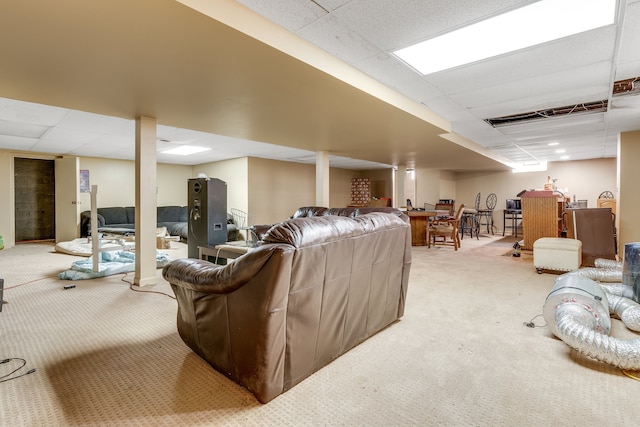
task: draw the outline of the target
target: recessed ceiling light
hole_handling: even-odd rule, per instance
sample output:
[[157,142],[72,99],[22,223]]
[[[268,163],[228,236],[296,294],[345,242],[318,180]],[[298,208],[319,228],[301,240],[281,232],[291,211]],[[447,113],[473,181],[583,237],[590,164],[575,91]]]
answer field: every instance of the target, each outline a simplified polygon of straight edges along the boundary
[[565,156],[561,156],[560,159],[563,160],[567,160],[571,157],[567,155],[563,155]]
[[614,23],[616,0],[542,0],[526,6],[424,41],[412,46],[397,50],[393,54],[424,75],[511,52]]
[[184,155],[188,155],[197,153],[210,150],[212,148],[183,145],[178,147],[160,152],[164,154]]
[[554,151],[556,152],[554,153],[560,154],[565,152],[567,150],[563,149],[558,149]]
[[552,142],[547,144],[549,145],[547,146],[554,146],[559,145],[559,142]]

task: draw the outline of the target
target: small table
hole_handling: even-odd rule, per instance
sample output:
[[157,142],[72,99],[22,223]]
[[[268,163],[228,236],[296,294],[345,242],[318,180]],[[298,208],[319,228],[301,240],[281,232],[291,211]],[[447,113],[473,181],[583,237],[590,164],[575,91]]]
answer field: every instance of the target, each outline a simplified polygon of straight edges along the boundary
[[199,259],[205,260],[209,260],[209,256],[214,258],[214,263],[224,265],[226,264],[228,259],[235,259],[249,252],[254,247],[246,245],[246,241],[240,241],[236,242],[227,242],[223,244],[198,246],[199,255]]

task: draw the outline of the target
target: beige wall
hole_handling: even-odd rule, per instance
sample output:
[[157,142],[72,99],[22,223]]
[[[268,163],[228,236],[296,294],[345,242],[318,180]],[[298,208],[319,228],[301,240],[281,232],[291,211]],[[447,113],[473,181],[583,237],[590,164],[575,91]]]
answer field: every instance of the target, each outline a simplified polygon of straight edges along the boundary
[[640,168],[638,164],[640,157],[640,131],[621,133],[619,143],[619,183],[618,214],[619,222],[618,239],[619,255],[624,257],[624,245],[627,243],[640,242],[640,223],[637,221],[640,210],[640,198],[638,188],[638,184],[640,181]]
[[548,171],[542,172],[514,173],[510,171],[496,172],[473,172],[457,174],[456,187],[456,203],[464,203],[469,206],[473,206],[477,192],[481,192],[481,208],[485,207],[486,196],[490,193],[496,193],[498,201],[494,215],[494,221],[497,228],[502,232],[503,220],[502,211],[505,207],[505,201],[509,198],[516,198],[519,192],[526,189],[542,189],[547,180],[547,175],[557,179],[556,183],[559,189],[568,188],[566,196],[572,199],[575,193],[577,200],[587,200],[588,207],[596,207],[596,201],[599,194],[604,191],[611,191],[616,195],[616,158],[580,161],[553,162],[548,164]]
[[369,177],[371,184],[371,193],[372,197],[381,198],[381,197],[390,198],[393,196],[392,180],[393,169],[380,169],[376,170],[362,171],[358,177]]
[[[80,162],[80,170],[89,170],[90,184],[98,186],[97,199],[97,207],[124,206],[135,206],[135,161],[120,160],[86,157],[81,157]],[[187,204],[187,179],[193,176],[192,167],[179,165],[157,164],[157,206],[179,205],[183,206]],[[90,193],[80,193],[81,211],[91,210]]]
[[[249,158],[249,206],[251,211],[256,212],[256,224],[266,224],[278,222],[289,217],[298,207],[315,205],[315,188],[316,170],[315,165],[304,164],[256,158]],[[348,205],[350,201],[350,192],[351,178],[359,177],[361,172],[335,168],[330,168],[329,190],[330,196],[329,207],[340,207]]]
[[249,159],[246,157],[199,165],[193,167],[193,178],[202,172],[210,178],[216,178],[224,181],[227,185],[227,212],[231,212],[232,207],[247,212],[250,208],[249,204],[248,181],[248,177]]
[[429,169],[416,169],[416,200],[413,207],[423,208],[426,203],[432,205],[436,203],[439,199],[452,199],[456,200],[457,188],[457,175],[452,172]]
[[8,152],[0,151],[0,180],[0,199],[3,203],[0,203],[0,235],[3,236],[4,245],[8,248],[13,246],[15,237],[14,230],[14,210],[13,173],[13,158],[12,154]]
[[423,169],[416,169],[416,199],[414,206],[419,208],[423,208],[425,204],[435,204],[440,197],[440,179],[441,173],[439,170]]
[[[254,212],[256,223],[273,223],[287,217],[299,207],[315,204],[315,166],[311,165],[254,158],[241,158],[191,167],[187,166],[158,164],[158,205],[187,205],[187,180],[201,173],[225,181],[228,186],[228,210],[233,207]],[[456,202],[472,205],[478,192],[482,194],[481,206],[484,207],[486,196],[493,191],[498,197],[497,213],[493,216],[498,230],[502,231],[502,210],[507,198],[514,198],[522,189],[541,188],[549,175],[557,179],[557,185],[561,188],[569,187],[568,196],[588,200],[588,207],[595,207],[597,196],[603,191],[617,192],[616,159],[598,159],[596,160],[550,163],[548,172],[514,174],[510,172],[455,173],[432,170],[416,170],[416,199],[414,206],[422,207],[425,202],[433,203],[440,198],[455,198]],[[125,206],[134,204],[135,196],[134,176],[135,162],[84,157],[80,159],[80,168],[90,170],[90,183],[98,185],[98,206]],[[372,195],[376,197],[392,197],[392,173],[391,169],[364,171],[355,171],[330,168],[330,204],[332,208],[350,204],[350,182],[353,177],[369,177],[372,182]],[[634,160],[640,158],[635,147],[640,147],[638,132],[623,134],[623,141],[633,141],[622,146],[621,152],[627,160],[624,164],[626,183],[625,202],[619,216],[628,211],[628,223],[622,223],[619,231],[640,242],[640,233],[632,219],[640,208],[635,183],[640,180],[632,175],[638,170]],[[0,233],[4,238],[6,247],[13,246],[13,182],[11,178],[15,153],[0,150],[0,197],[9,203],[0,204]],[[82,210],[90,209],[89,193],[81,194]]]
[[[302,206],[315,206],[315,165],[304,164],[256,158],[249,158],[249,206],[250,212],[255,212],[257,224],[265,224],[277,222],[289,217],[296,209]],[[330,168],[330,194],[329,207],[344,207],[350,203],[351,179],[358,177],[370,177],[381,189],[388,185],[390,194],[390,171],[356,171],[334,168]]]
[[257,158],[250,158],[250,167],[248,187],[249,191],[249,209],[256,214],[256,224],[269,224],[278,222],[289,217],[299,206],[315,206],[315,166],[311,165]]
[[351,179],[354,178],[360,177],[360,173],[356,171],[336,168],[330,168],[330,188],[329,195],[330,207],[343,207],[349,205],[351,201]]
[[447,171],[441,171],[440,184],[440,195],[439,199],[450,199],[457,200],[457,174]]

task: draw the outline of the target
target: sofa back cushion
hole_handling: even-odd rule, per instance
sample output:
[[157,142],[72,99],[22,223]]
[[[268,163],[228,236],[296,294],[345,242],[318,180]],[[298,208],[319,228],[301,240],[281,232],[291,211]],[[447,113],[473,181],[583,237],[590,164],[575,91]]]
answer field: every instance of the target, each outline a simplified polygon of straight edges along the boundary
[[329,208],[315,206],[307,206],[298,208],[290,218],[306,217],[323,216],[328,209]]
[[272,227],[264,238],[265,243],[285,243],[296,247],[291,266],[286,328],[287,346],[285,350],[285,389],[289,388],[318,369],[402,316],[411,259],[411,236],[409,224],[396,215],[385,213],[371,213],[354,218],[334,215],[291,219]]
[[128,217],[127,208],[123,207],[106,207],[102,208],[98,208],[97,213],[101,215],[105,220],[105,225],[114,224],[126,224],[131,223]]
[[158,223],[171,222],[187,222],[187,206],[158,206],[157,209],[157,219]]
[[314,206],[299,207],[294,214],[290,218],[321,216],[325,216],[329,215],[350,217],[354,218],[358,216],[374,212],[379,212],[390,213],[403,218],[406,222],[410,222],[408,216],[403,212],[396,208],[390,207],[351,207],[329,208]]
[[330,216],[314,216],[312,217],[300,217],[287,220],[271,227],[263,238],[263,243],[283,243],[291,245],[297,248],[305,247],[335,241],[341,239],[363,234],[365,231],[361,224],[348,217]]
[[130,224],[135,224],[135,207],[131,206],[124,208],[127,214],[127,219],[128,219],[127,223]]

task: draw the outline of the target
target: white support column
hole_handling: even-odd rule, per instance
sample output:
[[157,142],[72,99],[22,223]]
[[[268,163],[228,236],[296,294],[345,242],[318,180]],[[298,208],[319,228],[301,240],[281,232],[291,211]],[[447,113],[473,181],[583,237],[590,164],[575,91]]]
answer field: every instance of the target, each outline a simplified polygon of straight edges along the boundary
[[618,256],[624,257],[624,244],[640,241],[640,224],[637,219],[640,211],[640,197],[638,197],[638,183],[640,179],[640,168],[638,168],[637,161],[640,157],[640,131],[621,132],[618,140],[617,175],[618,193],[616,196],[617,201],[616,214],[616,221],[618,225],[617,241],[618,243]]
[[156,122],[155,118],[137,117],[136,122],[135,183],[135,237],[136,247],[134,284],[140,286],[157,284],[156,241],[157,217],[157,176],[156,141]]
[[330,180],[329,153],[325,151],[318,151],[316,154],[316,206],[330,207],[330,202],[329,198],[330,190],[329,192]]
[[398,208],[402,206],[406,206],[405,180],[406,174],[406,165],[399,165],[395,171],[395,193],[393,202],[393,206]]

